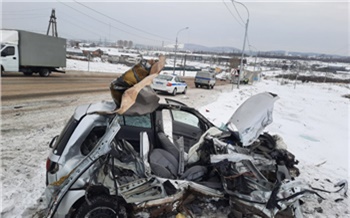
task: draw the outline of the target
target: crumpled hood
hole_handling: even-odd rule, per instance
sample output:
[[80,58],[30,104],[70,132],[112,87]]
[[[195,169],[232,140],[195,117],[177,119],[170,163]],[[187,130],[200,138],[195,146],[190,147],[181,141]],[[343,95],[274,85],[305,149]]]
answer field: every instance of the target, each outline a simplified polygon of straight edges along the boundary
[[259,136],[261,134],[265,127],[269,125],[273,121],[272,115],[274,103],[279,97],[275,94],[267,92],[263,92],[255,95],[246,100],[235,112],[229,120],[226,125],[226,126],[230,131],[239,133],[240,139],[243,146],[248,146],[252,144]]

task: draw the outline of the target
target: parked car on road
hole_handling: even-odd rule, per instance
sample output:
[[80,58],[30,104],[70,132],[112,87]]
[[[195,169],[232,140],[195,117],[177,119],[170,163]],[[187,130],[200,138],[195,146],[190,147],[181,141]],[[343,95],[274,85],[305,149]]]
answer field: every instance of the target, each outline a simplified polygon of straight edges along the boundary
[[271,123],[273,106],[278,96],[271,93],[261,93],[250,98],[236,110],[223,129],[215,126],[196,110],[176,101],[167,99],[167,104],[162,104],[152,113],[138,116],[102,115],[90,113],[97,110],[113,108],[113,103],[103,102],[78,107],[62,132],[51,144],[52,150],[47,163],[48,183],[45,193],[49,202],[46,217],[128,217],[139,212],[148,213],[150,217],[173,215],[179,212],[191,214],[189,204],[196,200],[207,202],[220,200],[230,207],[232,215],[237,214],[249,215],[256,214],[262,217],[273,217],[282,212],[284,217],[292,216],[299,212],[299,200],[301,196],[315,194],[307,189],[305,185],[291,178],[298,175],[298,170],[294,166],[297,162],[292,154],[285,149],[279,147],[280,138],[265,133],[261,134],[265,127]]
[[215,74],[214,72],[204,71],[198,71],[196,74],[194,83],[196,88],[201,87],[207,87],[209,89],[213,89],[216,83]]
[[187,85],[185,81],[181,80],[177,75],[159,74],[155,79],[154,77],[153,82],[151,85],[152,89],[156,91],[169,93],[175,96],[177,93],[181,93],[186,94],[187,89]]

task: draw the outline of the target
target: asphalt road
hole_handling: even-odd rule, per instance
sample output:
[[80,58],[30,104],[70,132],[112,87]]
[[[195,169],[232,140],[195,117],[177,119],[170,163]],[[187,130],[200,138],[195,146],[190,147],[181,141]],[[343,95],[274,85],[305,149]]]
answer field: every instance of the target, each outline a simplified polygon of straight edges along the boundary
[[114,74],[100,73],[102,74],[79,72],[68,72],[65,74],[57,73],[53,73],[48,77],[41,77],[37,74],[30,76],[25,76],[20,73],[6,73],[1,79],[1,92],[2,101],[18,99],[25,99],[39,97],[57,95],[64,95],[94,92],[109,92],[109,83],[117,76]]
[[[38,98],[43,97],[64,95],[93,93],[104,92],[109,92],[109,85],[112,80],[119,76],[118,74],[106,73],[71,72],[67,72],[66,74],[57,73],[53,73],[48,77],[41,77],[37,74],[30,76],[25,76],[21,73],[6,73],[1,78],[1,97],[3,102],[8,100],[25,99]],[[194,88],[194,78],[185,77],[184,79],[188,85],[189,89]],[[217,80],[217,86],[227,84],[227,82]]]

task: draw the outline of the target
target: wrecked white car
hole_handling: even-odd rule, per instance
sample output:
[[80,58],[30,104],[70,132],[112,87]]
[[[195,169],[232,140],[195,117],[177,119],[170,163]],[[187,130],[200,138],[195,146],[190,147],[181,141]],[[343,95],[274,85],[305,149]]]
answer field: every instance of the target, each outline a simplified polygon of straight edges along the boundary
[[[303,217],[299,205],[299,199],[307,195],[320,196],[306,184],[296,179],[299,174],[294,155],[287,151],[281,137],[262,132],[272,121],[273,104],[279,97],[271,93],[261,93],[250,98],[242,104],[230,119],[224,129],[216,127],[197,111],[178,102],[170,102],[160,105],[154,112],[140,116],[104,116],[91,113],[91,111],[109,107],[108,103],[86,106],[77,110],[58,138],[51,143],[52,150],[47,165],[47,182],[46,195],[49,201],[46,217],[132,217],[138,214],[146,213],[148,217],[170,216],[180,213],[190,217],[203,216],[203,211],[194,209],[191,205],[195,202],[220,202],[230,208],[230,214],[234,217],[245,217],[252,215],[263,217]],[[128,121],[133,121],[131,125],[127,125]],[[96,129],[99,133],[95,134]]]

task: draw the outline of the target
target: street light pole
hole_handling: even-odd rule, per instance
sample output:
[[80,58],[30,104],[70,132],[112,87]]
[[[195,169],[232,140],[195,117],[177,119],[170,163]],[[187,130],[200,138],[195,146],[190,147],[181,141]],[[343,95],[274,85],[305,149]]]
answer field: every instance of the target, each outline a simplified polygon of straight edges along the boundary
[[259,52],[257,48],[251,45],[247,45],[250,47],[251,47],[256,50],[255,58],[254,67],[253,71],[255,72],[256,65],[257,61],[257,57],[259,54]]
[[176,39],[175,49],[174,58],[174,63],[173,70],[173,74],[175,74],[175,70],[176,60],[176,56],[177,50],[178,44],[177,46],[178,42],[178,35],[181,31],[189,29],[189,27],[186,27],[181,29],[177,32]]
[[245,26],[245,31],[243,47],[242,52],[240,66],[239,74],[237,83],[237,87],[239,90],[239,88],[241,77],[243,70],[243,62],[245,47],[247,35],[248,26],[249,22],[249,12],[247,8],[243,3],[232,0],[233,3],[235,3],[235,2],[242,5],[247,11],[248,15],[247,20]]
[[247,21],[245,31],[244,41],[243,46],[241,58],[240,65],[239,78],[238,76],[237,88],[239,89],[240,82],[243,70],[243,63],[244,55],[246,40],[248,25],[249,19],[247,19]]

